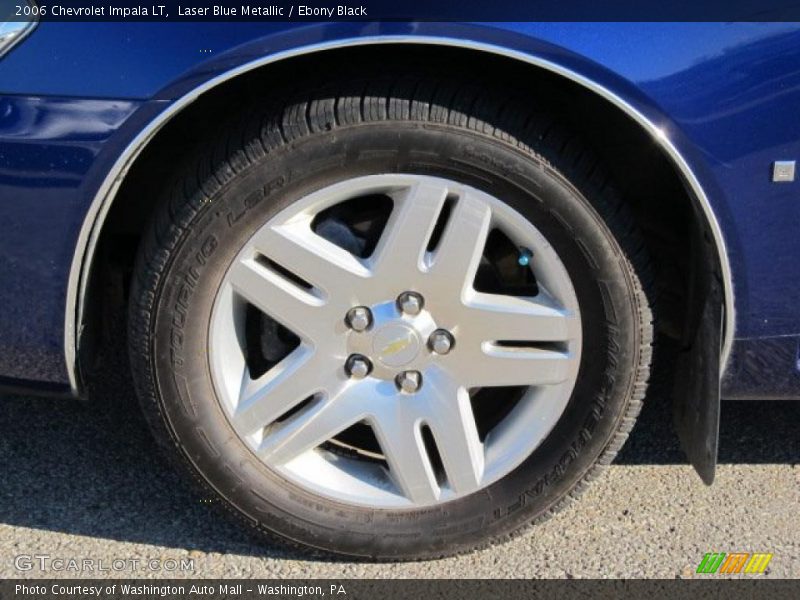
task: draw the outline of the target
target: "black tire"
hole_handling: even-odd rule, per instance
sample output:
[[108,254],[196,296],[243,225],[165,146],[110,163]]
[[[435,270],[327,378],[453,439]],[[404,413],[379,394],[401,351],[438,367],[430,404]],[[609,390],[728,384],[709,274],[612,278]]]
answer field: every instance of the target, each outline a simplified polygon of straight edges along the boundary
[[[267,109],[253,105],[239,122],[223,127],[223,136],[193,158],[165,198],[141,245],[130,299],[129,342],[134,378],[143,410],[157,438],[205,490],[215,493],[225,508],[256,529],[294,543],[352,557],[399,560],[441,557],[502,541],[567,505],[621,448],[640,409],[649,374],[653,334],[650,308],[639,278],[646,270],[642,241],[627,210],[589,150],[508,90],[403,75],[311,86],[292,101]],[[556,427],[526,461],[505,478],[472,495],[421,511],[375,510],[349,506],[309,494],[265,467],[237,437],[215,398],[205,355],[192,350],[205,347],[212,300],[227,266],[255,229],[283,207],[313,190],[345,178],[387,172],[425,173],[456,179],[503,199],[536,225],[554,247],[572,277],[582,312],[584,349],[578,381],[568,405]],[[251,193],[261,187],[264,197]]]

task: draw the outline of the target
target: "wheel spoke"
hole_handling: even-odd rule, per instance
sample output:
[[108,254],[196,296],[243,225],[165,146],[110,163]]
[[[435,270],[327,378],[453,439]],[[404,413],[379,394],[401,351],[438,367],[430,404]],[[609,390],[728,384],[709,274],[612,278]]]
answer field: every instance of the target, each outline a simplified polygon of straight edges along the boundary
[[407,193],[395,198],[395,206],[375,251],[372,262],[376,273],[400,281],[409,279],[413,281],[420,273],[427,245],[445,201],[448,191],[446,187],[425,182],[412,186]]
[[569,341],[578,335],[579,322],[576,317],[547,299],[509,296],[480,293],[474,293],[471,298],[461,320],[469,325],[465,334],[478,342],[511,341],[549,342]]
[[457,346],[458,356],[453,356],[455,366],[450,368],[457,374],[466,387],[531,386],[538,385],[553,385],[562,383],[569,378],[573,365],[573,357],[568,352],[530,347],[523,348],[499,346],[485,342],[481,344],[471,344],[466,349],[464,344]]
[[471,492],[479,488],[484,468],[484,449],[479,437],[469,395],[466,389],[452,382],[441,372],[434,371],[427,379],[428,390],[426,394],[431,413],[427,421],[442,459],[447,479],[455,492],[461,494]]
[[254,380],[245,374],[238,404],[232,416],[234,426],[241,435],[249,435],[270,424],[299,403],[320,391],[323,385],[312,383],[320,381],[319,372],[323,364],[316,354],[301,346],[260,377]]
[[228,280],[237,294],[297,334],[311,337],[314,325],[318,323],[321,309],[324,305],[324,301],[251,258],[245,258],[235,263],[228,272]]
[[489,233],[491,221],[491,209],[487,203],[470,193],[465,193],[456,202],[435,253],[431,270],[436,293],[453,295],[457,298],[461,297],[464,289],[472,286]]
[[265,228],[254,237],[253,244],[260,253],[315,287],[322,290],[326,296],[330,296],[338,289],[350,289],[358,285],[370,275],[369,271],[357,257],[313,232],[306,220],[300,222]]
[[382,450],[389,465],[391,475],[406,497],[416,503],[429,503],[438,499],[440,492],[422,437],[417,415],[411,413],[395,403],[390,414],[384,414],[373,422],[373,428]]
[[317,399],[311,405],[292,417],[276,431],[267,435],[257,451],[262,458],[276,464],[285,464],[307,451],[318,446],[358,421],[364,418],[369,399],[369,387],[348,382],[337,392]]

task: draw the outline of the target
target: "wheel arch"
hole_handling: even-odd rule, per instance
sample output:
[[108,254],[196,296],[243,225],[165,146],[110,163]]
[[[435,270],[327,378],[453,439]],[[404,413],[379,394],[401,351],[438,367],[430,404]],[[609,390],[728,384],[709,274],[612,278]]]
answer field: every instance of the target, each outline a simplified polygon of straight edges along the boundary
[[80,337],[85,318],[91,275],[100,237],[104,230],[108,215],[117,202],[120,190],[131,170],[146,150],[158,141],[159,135],[166,126],[207,93],[246,74],[274,66],[294,58],[314,56],[321,53],[378,45],[432,46],[491,55],[537,73],[545,71],[584,89],[632,121],[642,134],[651,140],[675,172],[689,197],[712,256],[713,266],[720,279],[723,320],[721,334],[720,373],[726,364],[732,346],[735,319],[733,283],[725,240],[718,220],[707,194],[691,166],[659,124],[623,96],[593,78],[546,58],[496,45],[465,40],[424,36],[391,35],[347,39],[308,45],[258,58],[222,72],[178,98],[137,134],[119,156],[94,196],[81,226],[68,280],[66,303],[64,349],[71,386],[75,393],[81,393],[83,386],[80,365]]

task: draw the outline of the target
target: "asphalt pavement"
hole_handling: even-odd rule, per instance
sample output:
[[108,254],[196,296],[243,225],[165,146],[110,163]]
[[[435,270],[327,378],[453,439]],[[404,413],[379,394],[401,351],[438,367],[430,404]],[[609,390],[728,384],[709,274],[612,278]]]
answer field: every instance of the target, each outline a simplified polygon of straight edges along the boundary
[[[651,398],[623,452],[577,504],[510,543],[465,556],[437,561],[397,564],[374,564],[337,562],[261,542],[221,516],[183,484],[158,453],[124,382],[104,392],[92,402],[0,395],[0,577],[134,576],[139,577],[319,577],[323,578],[492,577],[702,577],[694,573],[705,552],[771,552],[774,556],[763,577],[800,577],[800,402],[730,402],[723,404],[720,461],[716,484],[707,488],[685,462],[672,432],[668,403]],[[102,561],[106,571],[99,573],[68,571],[69,559],[91,560],[96,570]],[[193,570],[179,571],[181,561],[189,559]]]

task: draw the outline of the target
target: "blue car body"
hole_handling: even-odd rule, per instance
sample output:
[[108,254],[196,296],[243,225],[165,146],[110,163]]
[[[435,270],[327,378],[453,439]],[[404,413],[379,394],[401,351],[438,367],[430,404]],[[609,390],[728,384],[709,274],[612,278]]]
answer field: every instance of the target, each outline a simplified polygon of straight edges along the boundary
[[129,165],[157,128],[206,89],[249,69],[295,55],[346,46],[388,42],[466,47],[535,65],[572,79],[614,102],[666,147],[701,204],[718,252],[724,278],[723,395],[733,397],[793,398],[800,396],[798,349],[800,330],[797,284],[800,279],[800,182],[773,183],[772,162],[800,158],[800,25],[785,23],[488,23],[237,23],[42,23],[21,43],[0,60],[0,381],[6,384],[79,392],[76,349],[85,297],[85,278],[104,216]]

